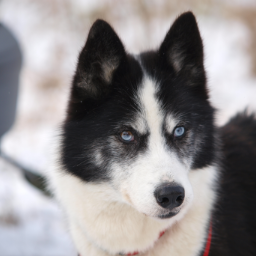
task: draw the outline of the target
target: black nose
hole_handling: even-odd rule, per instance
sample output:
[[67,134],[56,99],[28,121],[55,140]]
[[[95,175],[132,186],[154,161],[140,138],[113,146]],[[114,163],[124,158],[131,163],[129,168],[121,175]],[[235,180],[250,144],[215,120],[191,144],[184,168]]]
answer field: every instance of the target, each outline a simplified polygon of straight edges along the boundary
[[176,207],[178,207],[183,203],[185,195],[184,188],[180,186],[169,184],[163,184],[156,189],[154,194],[157,202],[161,207],[170,209],[170,210]]

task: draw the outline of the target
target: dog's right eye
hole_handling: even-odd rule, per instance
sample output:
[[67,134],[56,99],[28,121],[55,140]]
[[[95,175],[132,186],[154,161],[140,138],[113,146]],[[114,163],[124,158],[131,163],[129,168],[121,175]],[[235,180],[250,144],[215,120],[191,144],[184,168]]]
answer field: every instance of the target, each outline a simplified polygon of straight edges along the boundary
[[176,127],[174,130],[174,136],[179,138],[183,136],[185,133],[185,128],[182,126],[178,126],[180,127]]
[[133,136],[132,132],[128,131],[123,131],[120,136],[121,136],[121,139],[125,142],[130,142],[134,140],[134,134]]

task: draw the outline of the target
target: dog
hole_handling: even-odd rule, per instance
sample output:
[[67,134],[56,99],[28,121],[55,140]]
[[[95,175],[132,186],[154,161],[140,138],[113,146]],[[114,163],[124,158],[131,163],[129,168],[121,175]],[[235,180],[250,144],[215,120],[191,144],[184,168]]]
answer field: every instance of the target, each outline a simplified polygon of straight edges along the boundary
[[167,33],[159,49],[135,55],[128,54],[118,36],[109,24],[102,20],[97,20],[91,27],[86,43],[79,55],[77,67],[73,80],[65,120],[62,125],[56,151],[56,159],[49,175],[50,186],[55,196],[64,210],[73,240],[80,256],[140,255],[145,256],[256,256],[256,122],[254,116],[246,113],[238,114],[222,127],[215,126],[215,109],[210,105],[204,63],[203,44],[195,17],[192,12],[185,12],[177,18]]

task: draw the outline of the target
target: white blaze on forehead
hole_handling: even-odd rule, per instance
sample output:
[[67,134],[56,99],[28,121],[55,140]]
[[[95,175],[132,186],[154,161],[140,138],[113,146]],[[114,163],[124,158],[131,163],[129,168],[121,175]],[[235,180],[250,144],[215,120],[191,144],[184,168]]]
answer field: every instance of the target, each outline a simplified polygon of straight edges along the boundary
[[142,88],[139,93],[139,99],[141,104],[142,110],[142,114],[143,114],[150,132],[150,141],[154,141],[157,142],[163,141],[163,138],[161,138],[163,121],[164,119],[159,102],[157,99],[156,94],[158,90],[157,85],[153,80],[146,76],[145,77],[143,81],[143,84]]

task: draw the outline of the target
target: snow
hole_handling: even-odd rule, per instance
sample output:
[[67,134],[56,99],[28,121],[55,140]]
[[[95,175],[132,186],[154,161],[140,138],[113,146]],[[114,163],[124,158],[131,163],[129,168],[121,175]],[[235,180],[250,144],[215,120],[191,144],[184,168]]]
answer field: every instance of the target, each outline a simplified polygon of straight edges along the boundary
[[[78,53],[84,42],[90,26],[97,17],[107,19],[117,31],[124,43],[127,50],[136,53],[149,48],[156,48],[160,43],[174,18],[183,10],[191,9],[190,4],[175,7],[169,15],[164,14],[165,1],[149,0],[144,7],[148,11],[142,12],[136,1],[126,1],[120,2],[108,0],[104,2],[100,1],[64,0],[6,0],[0,3],[0,19],[10,27],[21,43],[24,55],[24,63],[20,81],[20,90],[16,121],[13,127],[2,139],[1,147],[4,152],[26,166],[39,172],[43,173],[48,170],[51,156],[51,148],[54,135],[64,116],[69,89]],[[207,70],[211,101],[218,110],[217,117],[217,124],[223,124],[238,111],[243,111],[247,106],[250,111],[256,110],[256,78],[250,73],[251,67],[251,59],[248,50],[248,45],[251,39],[251,35],[246,25],[239,19],[232,18],[219,11],[225,3],[225,8],[244,7],[256,8],[253,0],[241,1],[219,1],[219,5],[206,7],[205,3],[192,8],[197,15],[198,21],[205,47],[205,65]],[[0,256],[51,256],[77,255],[68,233],[62,213],[55,201],[47,197],[24,180],[20,171],[0,158]],[[117,8],[111,8],[114,2]]]
[[60,210],[54,200],[48,198],[35,188],[27,184],[27,183],[22,176],[21,172],[2,159],[0,159],[0,256],[16,256],[21,255],[27,256],[31,255],[38,256],[75,256],[76,252],[73,246],[64,223],[63,217]]

